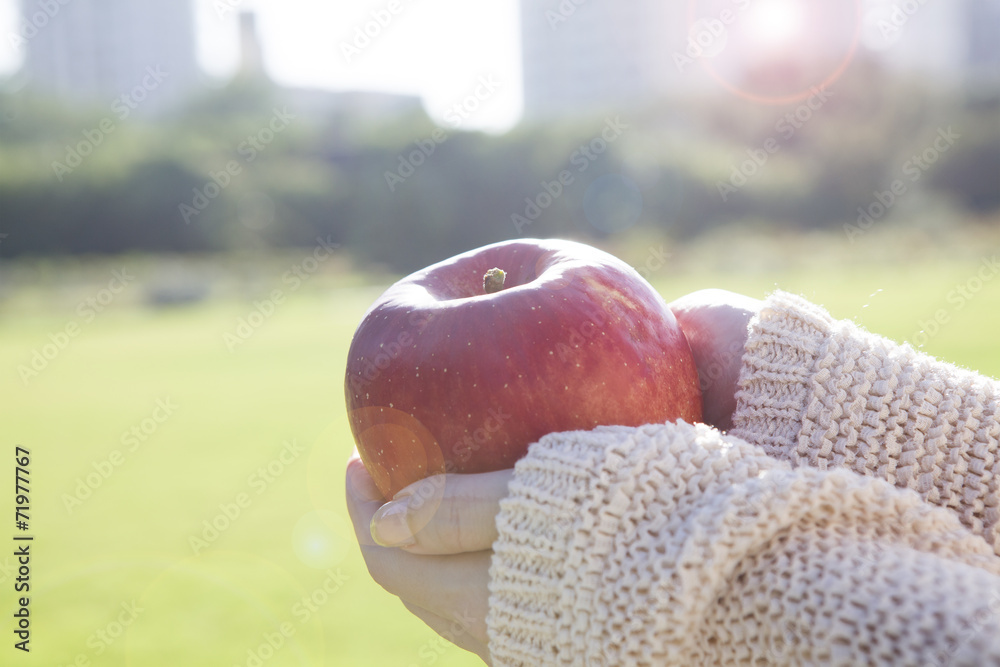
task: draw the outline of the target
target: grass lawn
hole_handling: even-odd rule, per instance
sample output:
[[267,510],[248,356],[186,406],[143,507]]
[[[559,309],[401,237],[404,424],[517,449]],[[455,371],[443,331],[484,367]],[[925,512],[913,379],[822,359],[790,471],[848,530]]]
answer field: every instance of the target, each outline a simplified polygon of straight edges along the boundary
[[[0,306],[0,395],[3,447],[8,464],[0,489],[10,521],[0,562],[6,637],[0,664],[136,666],[219,665],[302,665],[453,666],[479,664],[479,660],[445,643],[370,580],[348,526],[343,499],[343,464],[353,447],[344,412],[342,382],[347,346],[360,317],[381,289],[341,278],[319,280],[295,292],[282,285],[280,269],[241,297],[231,293],[191,305],[157,309],[142,305],[140,279],[91,318],[85,299],[99,295],[112,266],[90,268],[91,281],[68,285],[58,280],[12,288]],[[1000,280],[975,281],[982,259],[975,257],[898,263],[845,263],[728,269],[708,265],[650,276],[667,299],[701,287],[722,287],[761,297],[776,288],[797,292],[828,308],[835,317],[853,319],[879,334],[921,345],[926,352],[1000,378]],[[15,652],[11,633],[16,565],[13,555],[13,458],[17,444],[31,450],[31,653]],[[283,297],[247,340],[238,337],[237,326],[276,285]],[[26,374],[35,352],[51,355],[37,375]]]

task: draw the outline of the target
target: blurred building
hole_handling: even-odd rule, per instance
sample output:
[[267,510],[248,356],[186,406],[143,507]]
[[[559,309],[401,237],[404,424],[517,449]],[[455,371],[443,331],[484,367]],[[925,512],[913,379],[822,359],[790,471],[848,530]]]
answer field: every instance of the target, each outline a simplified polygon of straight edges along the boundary
[[946,2],[920,3],[915,1],[904,5],[897,0],[866,0],[863,4],[863,46],[870,55],[890,68],[902,72],[915,72],[929,77],[955,79],[964,66],[965,54],[965,0],[950,0]]
[[240,59],[239,74],[244,76],[257,77],[265,77],[263,50],[257,29],[256,13],[242,10],[239,14],[239,31]]
[[815,0],[799,3],[800,24],[782,34],[782,15],[794,6],[777,1],[700,0],[696,3],[644,0],[616,3],[591,0],[520,0],[525,118],[560,116],[652,101],[673,94],[717,88],[719,80],[736,89],[769,67],[777,71],[829,71],[845,57],[866,55],[901,73],[929,77],[945,84],[996,80],[1000,75],[1000,0],[863,0],[858,4],[841,0]]
[[32,89],[75,102],[109,104],[125,95],[138,111],[154,111],[182,98],[200,83],[202,75],[197,62],[194,19],[191,0],[73,0],[69,2],[38,3],[34,0],[21,0],[22,18],[28,25],[23,73]]
[[968,0],[966,18],[968,29],[968,62],[972,75],[977,78],[991,82],[995,85],[1000,85],[1000,0]]
[[664,37],[671,27],[684,21],[686,3],[657,0],[631,0],[627,3],[562,1],[556,0],[521,0],[521,12],[524,101],[524,116],[528,118],[571,114],[626,102],[641,102],[671,90],[682,77],[671,58],[673,47]]
[[320,120],[336,114],[378,120],[382,120],[423,111],[420,96],[398,94],[375,91],[339,91],[310,87],[294,87],[278,85],[270,79],[264,66],[264,48],[259,34],[256,15],[253,11],[246,10],[239,13],[239,68],[236,74],[237,79],[256,81],[269,87],[275,99],[287,104],[300,116],[312,120]]
[[947,2],[900,2],[896,0],[865,0],[865,47],[888,66],[898,71],[919,73],[947,84],[975,84],[1000,81],[1000,0],[951,0]]

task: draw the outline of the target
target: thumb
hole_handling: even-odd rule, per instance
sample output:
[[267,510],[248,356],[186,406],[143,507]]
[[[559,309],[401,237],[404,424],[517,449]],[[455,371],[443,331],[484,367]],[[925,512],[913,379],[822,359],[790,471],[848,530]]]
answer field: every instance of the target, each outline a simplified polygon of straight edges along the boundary
[[490,473],[437,475],[412,484],[399,492],[392,500],[378,509],[372,518],[371,531],[373,539],[382,546],[397,546],[417,554],[451,554],[491,549],[497,535],[495,520],[500,500],[507,495],[507,486],[514,470],[509,469]]

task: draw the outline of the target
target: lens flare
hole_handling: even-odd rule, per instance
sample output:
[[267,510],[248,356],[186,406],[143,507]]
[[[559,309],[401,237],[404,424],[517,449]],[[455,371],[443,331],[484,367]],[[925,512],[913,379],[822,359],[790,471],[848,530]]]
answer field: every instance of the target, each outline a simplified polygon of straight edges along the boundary
[[331,511],[320,510],[308,512],[298,520],[292,531],[293,550],[301,562],[316,569],[326,569],[340,564],[347,556],[353,540],[353,532],[345,519]]
[[748,8],[747,19],[747,37],[756,48],[778,51],[788,48],[801,36],[805,27],[805,13],[801,3],[797,0],[761,0]]

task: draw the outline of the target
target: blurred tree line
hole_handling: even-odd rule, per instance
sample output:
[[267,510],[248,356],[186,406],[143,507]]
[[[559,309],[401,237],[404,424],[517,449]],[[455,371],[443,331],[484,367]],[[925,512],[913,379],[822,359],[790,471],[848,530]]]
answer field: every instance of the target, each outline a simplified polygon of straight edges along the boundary
[[299,113],[275,86],[238,80],[168,115],[153,119],[130,115],[122,106],[75,110],[21,93],[0,94],[0,235],[0,257],[131,252],[212,252],[316,245],[318,237],[340,244],[358,260],[405,272],[478,245],[519,236],[567,236],[588,240],[640,229],[680,240],[733,224],[841,229],[868,211],[872,220],[904,217],[933,199],[945,202],[953,217],[988,220],[1000,206],[1000,99],[996,91],[939,90],[888,75],[872,64],[856,63],[840,80],[784,105],[762,104],[730,94],[666,99],[644,107],[612,108],[587,117],[521,125],[500,136],[436,124],[420,110],[392,117],[372,117],[335,109],[322,115]]

